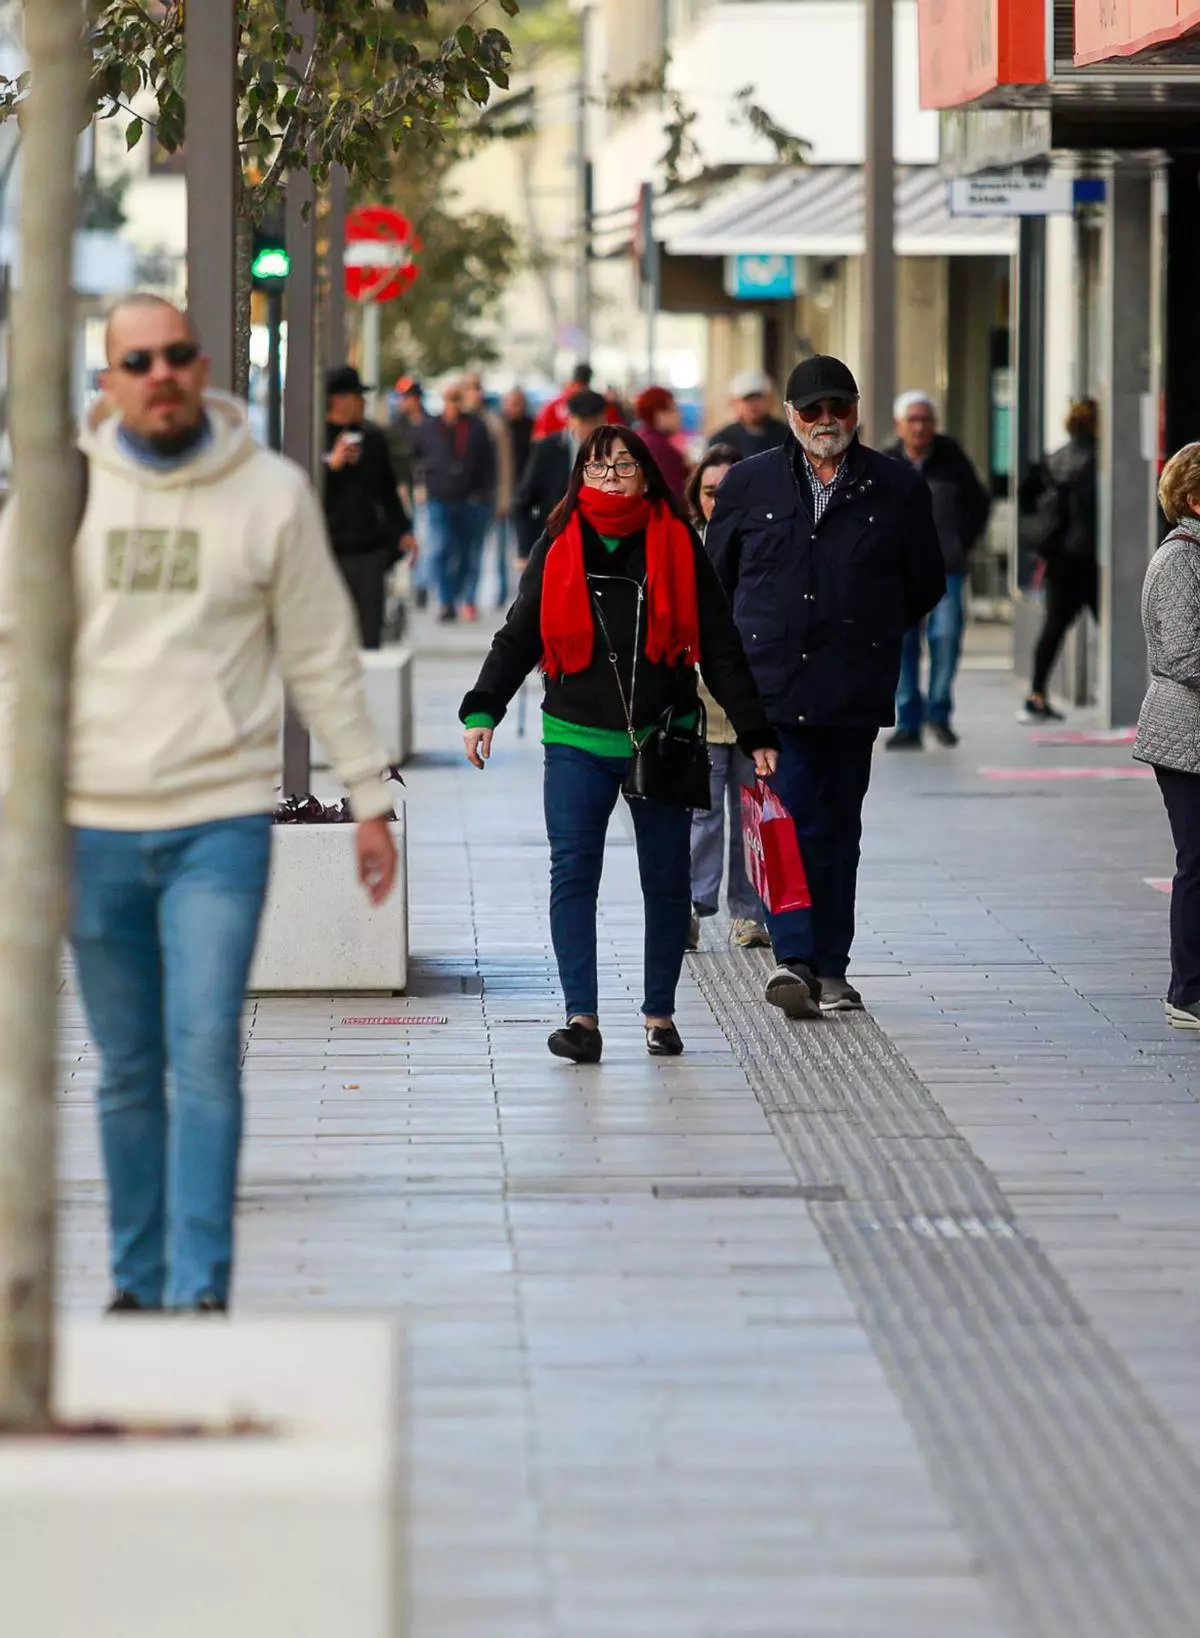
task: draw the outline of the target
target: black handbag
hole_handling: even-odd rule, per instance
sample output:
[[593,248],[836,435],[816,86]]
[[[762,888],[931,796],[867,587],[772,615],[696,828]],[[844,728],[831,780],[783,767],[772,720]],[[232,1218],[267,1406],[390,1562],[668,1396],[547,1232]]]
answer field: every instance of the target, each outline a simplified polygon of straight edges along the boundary
[[621,790],[628,800],[647,800],[685,809],[708,811],[711,807],[711,760],[707,743],[707,716],[703,701],[698,699],[695,726],[684,728],[675,721],[675,709],[671,706],[649,732],[640,737],[635,729],[632,711],[641,634],[644,586],[639,584],[633,660],[628,695],[622,681],[617,658],[598,599],[592,598],[595,615],[608,647],[608,657],[613,669],[625,714],[631,746],[631,758]]

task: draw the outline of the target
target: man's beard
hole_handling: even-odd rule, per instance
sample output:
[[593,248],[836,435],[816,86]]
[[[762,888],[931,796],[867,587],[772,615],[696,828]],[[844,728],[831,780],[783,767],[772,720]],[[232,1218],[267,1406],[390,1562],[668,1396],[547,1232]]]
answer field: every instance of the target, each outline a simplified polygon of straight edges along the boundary
[[829,424],[815,424],[811,428],[800,425],[796,428],[797,439],[804,451],[816,461],[836,460],[844,454],[853,440],[855,430],[836,422]]
[[195,420],[189,425],[167,432],[150,434],[145,441],[156,453],[168,457],[184,453],[200,440],[205,428],[206,420],[202,407]]

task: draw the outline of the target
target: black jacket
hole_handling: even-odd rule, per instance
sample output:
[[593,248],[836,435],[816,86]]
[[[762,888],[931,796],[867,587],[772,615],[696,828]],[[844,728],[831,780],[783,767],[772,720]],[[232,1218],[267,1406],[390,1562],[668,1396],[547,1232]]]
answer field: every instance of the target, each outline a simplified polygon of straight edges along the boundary
[[491,435],[483,419],[466,413],[452,427],[441,416],[428,418],[415,430],[414,455],[430,499],[444,502],[489,501],[494,498],[496,487],[496,455]]
[[351,428],[326,423],[326,451],[331,450],[340,432],[360,431],[363,439],[359,460],[336,471],[325,468],[324,499],[327,524],[335,555],[347,557],[363,555],[387,548],[397,552],[400,539],[411,531],[411,522],[397,492],[397,484],[384,431],[370,422]]
[[902,441],[898,440],[887,449],[887,454],[908,464],[924,478],[930,489],[935,523],[947,574],[964,573],[967,557],[985,530],[991,510],[991,499],[983,487],[968,456],[954,438],[937,433],[927,457],[919,467],[907,461]]
[[541,440],[533,445],[514,495],[511,512],[517,534],[517,554],[522,559],[528,559],[539,536],[544,530],[549,515],[567,493],[573,464],[573,454],[569,436],[563,433]]
[[728,444],[737,449],[743,460],[784,445],[790,435],[788,425],[783,421],[769,415],[761,427],[752,431],[740,421],[734,421],[713,434],[709,441],[709,447],[719,444]]
[[[701,649],[706,684],[731,718],[744,751],[777,746],[778,740],[768,724],[724,595],[699,540],[694,536]],[[536,543],[504,626],[497,632],[475,688],[464,698],[459,717],[488,712],[498,724],[521,684],[542,659],[541,614],[542,582],[549,542],[544,534]],[[646,575],[645,532],[631,535],[610,554],[587,523],[582,523],[585,563],[591,588],[602,610],[627,696],[633,664],[638,589]],[[597,634],[591,663],[582,671],[545,681],[544,710],[561,720],[588,727],[624,730],[628,727],[621,692],[605,640]],[[694,666],[651,663],[644,654],[645,614],[632,713],[637,728],[652,726],[671,708],[684,715],[697,709],[697,674]]]
[[819,523],[815,524],[811,485],[796,463],[806,459],[793,438],[787,446],[733,466],[722,483],[704,542],[727,594],[770,720],[778,726],[885,726],[892,723],[903,633],[932,609],[945,591],[945,573],[927,484],[910,468],[855,441],[845,456],[840,483]]

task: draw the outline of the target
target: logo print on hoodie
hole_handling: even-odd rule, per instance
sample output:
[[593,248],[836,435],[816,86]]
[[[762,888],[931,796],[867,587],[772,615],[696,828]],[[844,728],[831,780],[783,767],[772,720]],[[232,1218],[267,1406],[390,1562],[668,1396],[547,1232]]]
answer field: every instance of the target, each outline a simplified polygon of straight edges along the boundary
[[171,592],[196,593],[199,588],[200,536],[197,530],[138,529],[109,531],[106,537],[106,580],[109,590],[135,592]]

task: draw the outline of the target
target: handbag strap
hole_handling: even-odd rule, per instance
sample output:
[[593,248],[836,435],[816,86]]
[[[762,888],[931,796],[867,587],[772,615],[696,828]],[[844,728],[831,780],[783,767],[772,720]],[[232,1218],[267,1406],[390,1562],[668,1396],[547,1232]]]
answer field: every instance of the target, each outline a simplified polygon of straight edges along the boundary
[[632,749],[636,754],[638,743],[632,708],[635,695],[638,659],[641,643],[642,616],[645,597],[645,582],[637,583],[637,603],[633,651],[629,691],[627,696],[621,676],[618,656],[614,647],[598,596],[592,591],[589,576],[589,593],[597,622],[605,641],[625,716]]

